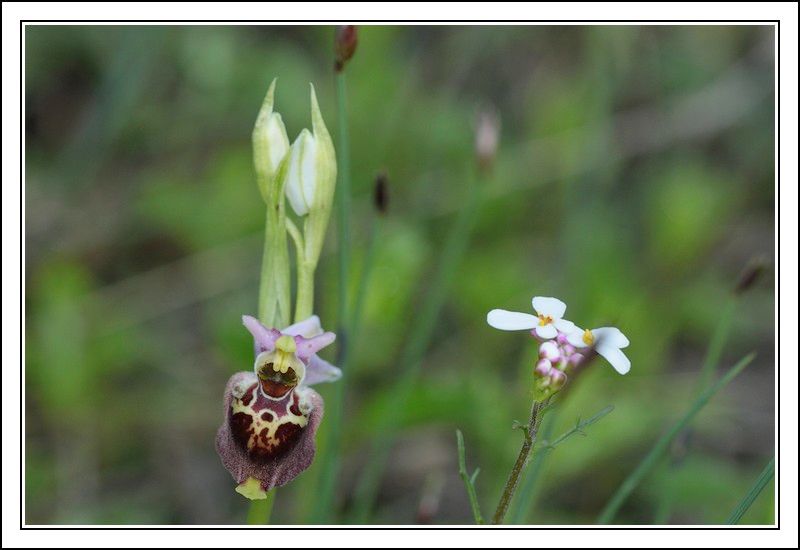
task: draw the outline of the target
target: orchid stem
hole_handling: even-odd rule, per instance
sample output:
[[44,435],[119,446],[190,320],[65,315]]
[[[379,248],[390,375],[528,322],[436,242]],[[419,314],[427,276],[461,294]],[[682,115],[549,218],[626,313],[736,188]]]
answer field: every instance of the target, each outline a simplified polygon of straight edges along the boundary
[[247,517],[247,525],[260,525],[269,524],[273,507],[276,491],[276,489],[272,489],[266,493],[266,498],[257,500],[252,500],[250,506]]
[[530,417],[527,425],[523,432],[524,436],[523,443],[515,463],[511,471],[503,492],[492,520],[492,524],[499,525],[503,523],[510,504],[518,485],[520,476],[527,464],[534,445],[536,441],[537,433],[549,399],[541,401],[534,401],[532,405]]
[[337,214],[339,270],[338,293],[338,340],[337,365],[344,371],[344,376],[335,386],[329,403],[326,407],[329,428],[327,448],[321,462],[320,479],[312,517],[313,523],[328,523],[332,511],[340,461],[342,410],[345,392],[345,383],[349,374],[348,364],[350,343],[348,308],[348,293],[350,250],[350,201],[351,187],[349,134],[347,119],[346,82],[344,69],[336,72],[337,117],[339,134],[338,155],[339,179],[336,190],[338,205]]

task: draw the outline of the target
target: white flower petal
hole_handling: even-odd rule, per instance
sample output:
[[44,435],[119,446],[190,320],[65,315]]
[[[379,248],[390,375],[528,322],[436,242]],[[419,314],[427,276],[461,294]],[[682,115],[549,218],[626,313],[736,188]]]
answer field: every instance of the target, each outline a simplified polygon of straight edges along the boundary
[[614,327],[600,327],[602,328],[593,329],[592,332],[598,345],[605,345],[617,348],[624,348],[628,346],[630,342],[620,330]]
[[624,353],[618,348],[604,344],[599,344],[596,349],[598,353],[606,359],[619,374],[626,374],[630,369],[631,365],[630,361]]
[[557,329],[551,324],[547,324],[542,326],[538,325],[534,329],[536,333],[540,338],[547,339],[555,338],[558,333]]
[[536,326],[538,322],[538,318],[530,314],[515,312],[499,309],[493,309],[487,315],[487,323],[491,326],[498,329],[507,331],[531,329]]
[[568,335],[577,329],[576,325],[572,322],[565,319],[554,319],[553,324],[556,328],[556,329],[565,334]]
[[538,314],[550,316],[554,319],[563,317],[566,310],[566,304],[557,298],[549,297],[541,297],[537,296],[532,299],[532,304],[534,309]]
[[567,334],[567,341],[573,346],[577,348],[585,348],[589,345],[583,339],[584,334],[584,330],[577,327],[575,327],[575,330]]

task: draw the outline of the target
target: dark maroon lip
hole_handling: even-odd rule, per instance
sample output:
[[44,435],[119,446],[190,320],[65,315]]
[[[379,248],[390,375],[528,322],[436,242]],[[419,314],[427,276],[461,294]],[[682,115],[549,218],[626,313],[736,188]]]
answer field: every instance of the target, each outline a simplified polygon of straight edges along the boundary
[[274,398],[282,398],[298,385],[297,377],[293,369],[288,369],[286,373],[276,372],[272,369],[272,363],[262,366],[258,374],[260,387],[265,394]]

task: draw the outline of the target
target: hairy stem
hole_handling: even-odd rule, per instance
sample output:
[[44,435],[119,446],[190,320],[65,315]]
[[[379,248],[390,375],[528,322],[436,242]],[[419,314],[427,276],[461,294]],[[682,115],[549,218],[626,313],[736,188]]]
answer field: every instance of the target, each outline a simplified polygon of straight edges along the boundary
[[530,417],[526,428],[523,428],[524,436],[523,443],[516,461],[511,471],[503,492],[491,522],[496,525],[502,524],[510,504],[518,485],[520,476],[528,462],[532,450],[536,440],[537,434],[544,412],[546,406],[549,399],[542,401],[534,401],[532,405]]

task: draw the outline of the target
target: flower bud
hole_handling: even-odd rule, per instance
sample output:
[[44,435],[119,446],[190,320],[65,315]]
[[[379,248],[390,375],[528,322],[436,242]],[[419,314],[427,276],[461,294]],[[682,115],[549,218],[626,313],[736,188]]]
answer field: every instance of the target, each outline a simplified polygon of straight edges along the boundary
[[378,212],[383,215],[388,211],[389,203],[388,177],[385,171],[381,171],[376,177],[373,197],[375,206]]
[[332,202],[336,176],[336,161],[332,141],[322,118],[312,85],[311,92],[311,101],[313,128],[313,133],[304,128],[291,146],[285,182],[285,191],[292,208],[298,216],[304,216],[313,211],[329,210]]
[[342,71],[346,62],[353,56],[357,45],[357,34],[356,27],[352,25],[342,25],[336,27],[334,38],[335,62],[335,68],[336,72]]
[[479,113],[475,133],[475,152],[478,162],[479,168],[485,172],[490,170],[493,164],[495,158],[499,140],[500,124],[497,114],[491,110],[484,110]]
[[259,188],[265,201],[269,201],[269,189],[273,184],[279,166],[289,150],[289,139],[280,114],[273,111],[274,99],[274,93],[277,79],[273,79],[262,104],[254,127],[252,139],[253,143],[254,162]]
[[539,357],[547,359],[551,362],[555,362],[559,360],[561,356],[558,346],[554,342],[550,341],[546,341],[541,344],[539,348]]
[[535,366],[535,373],[540,376],[544,377],[548,376],[552,368],[552,365],[548,359],[540,359]]

